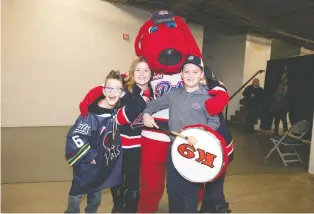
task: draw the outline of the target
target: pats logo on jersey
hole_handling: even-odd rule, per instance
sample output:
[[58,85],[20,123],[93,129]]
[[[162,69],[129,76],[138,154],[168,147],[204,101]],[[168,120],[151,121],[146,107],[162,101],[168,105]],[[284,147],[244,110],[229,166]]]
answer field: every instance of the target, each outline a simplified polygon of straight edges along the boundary
[[156,84],[155,88],[155,92],[156,98],[160,97],[164,94],[168,92],[173,88],[182,88],[183,86],[183,81],[179,81],[176,85],[170,85],[172,84],[168,81],[162,81],[157,84]]
[[109,149],[109,150],[113,148],[114,146],[114,141],[112,132],[109,132],[104,136],[103,143],[104,148]]
[[89,124],[82,123],[82,121],[80,121],[80,123],[73,132],[74,133],[79,133],[84,135],[88,135],[91,127],[90,128]]
[[141,112],[138,117],[130,124],[131,128],[133,129],[141,127],[144,127],[143,119],[143,115]]
[[106,165],[108,166],[110,161],[113,161],[118,158],[121,152],[121,147],[120,145],[116,145],[114,140],[113,138],[113,134],[112,132],[108,132],[104,137],[103,141],[103,145],[105,149],[105,153],[104,156],[106,160]]

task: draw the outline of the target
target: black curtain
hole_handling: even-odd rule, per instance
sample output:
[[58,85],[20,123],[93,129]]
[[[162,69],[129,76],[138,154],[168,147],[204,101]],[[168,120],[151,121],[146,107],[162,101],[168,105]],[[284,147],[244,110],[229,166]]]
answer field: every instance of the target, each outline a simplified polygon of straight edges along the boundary
[[[314,55],[307,55],[309,56],[296,57],[287,59],[287,66],[288,88],[288,92],[290,121],[292,124],[298,121],[302,120],[306,120],[310,122],[312,127],[313,120],[314,98]],[[308,138],[311,134],[311,131],[308,132]]]
[[[314,55],[309,55],[276,60],[268,61],[266,71],[264,90],[264,104],[262,107],[261,124],[260,128],[266,130],[270,130],[272,125],[273,118],[270,109],[270,100],[271,96],[275,93],[279,84],[287,81],[288,87],[289,113],[289,120],[291,125],[296,122],[301,120],[305,120],[309,121],[312,128],[313,124],[314,96]],[[310,130],[307,137],[309,138],[312,132]],[[288,77],[284,80],[284,76]]]
[[286,67],[286,59],[280,59],[278,60],[274,60],[268,61],[266,69],[265,83],[264,86],[264,100],[263,105],[261,111],[261,121],[260,128],[264,130],[270,130],[272,125],[273,117],[270,111],[270,104],[271,104],[270,100],[272,95],[276,92],[277,88],[281,81],[281,79],[285,71]]

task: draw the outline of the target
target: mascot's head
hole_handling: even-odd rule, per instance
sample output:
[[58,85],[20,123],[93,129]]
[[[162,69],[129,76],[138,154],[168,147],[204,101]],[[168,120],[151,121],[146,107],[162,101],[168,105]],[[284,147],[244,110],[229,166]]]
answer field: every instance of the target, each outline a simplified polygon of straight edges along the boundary
[[136,55],[145,57],[150,67],[150,69],[156,72],[167,73],[178,73],[185,60],[188,55],[193,55],[202,56],[198,46],[190,30],[184,20],[180,17],[176,16],[170,11],[163,10],[153,13],[151,19],[145,22],[138,34],[135,41],[135,47]]

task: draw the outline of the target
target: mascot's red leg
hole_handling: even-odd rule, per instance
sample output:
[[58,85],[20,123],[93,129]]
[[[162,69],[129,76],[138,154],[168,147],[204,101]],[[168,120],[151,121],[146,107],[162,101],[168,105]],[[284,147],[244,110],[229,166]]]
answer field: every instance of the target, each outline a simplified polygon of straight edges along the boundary
[[159,202],[163,194],[165,185],[166,161],[168,151],[169,143],[157,141],[152,139],[146,138],[142,135],[142,158],[141,162],[140,183],[140,197],[138,207],[138,213],[154,213],[158,210]]

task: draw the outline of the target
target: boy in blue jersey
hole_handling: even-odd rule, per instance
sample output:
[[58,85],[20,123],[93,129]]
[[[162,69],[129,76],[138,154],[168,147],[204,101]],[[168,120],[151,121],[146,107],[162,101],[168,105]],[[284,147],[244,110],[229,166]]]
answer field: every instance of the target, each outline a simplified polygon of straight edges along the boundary
[[75,123],[69,131],[67,135],[66,148],[66,158],[68,162],[73,168],[73,176],[72,185],[69,194],[68,205],[65,213],[80,213],[80,203],[82,196],[87,194],[87,205],[85,209],[85,213],[96,213],[100,204],[101,198],[101,190],[114,187],[121,184],[122,178],[122,151],[120,135],[117,129],[117,123],[124,124],[134,120],[144,109],[146,105],[141,95],[133,97],[133,102],[123,108],[117,109],[120,98],[124,96],[123,85],[123,79],[118,71],[111,71],[106,78],[103,91],[104,97],[98,100],[94,105],[90,106],[88,114],[86,117],[79,116]]

